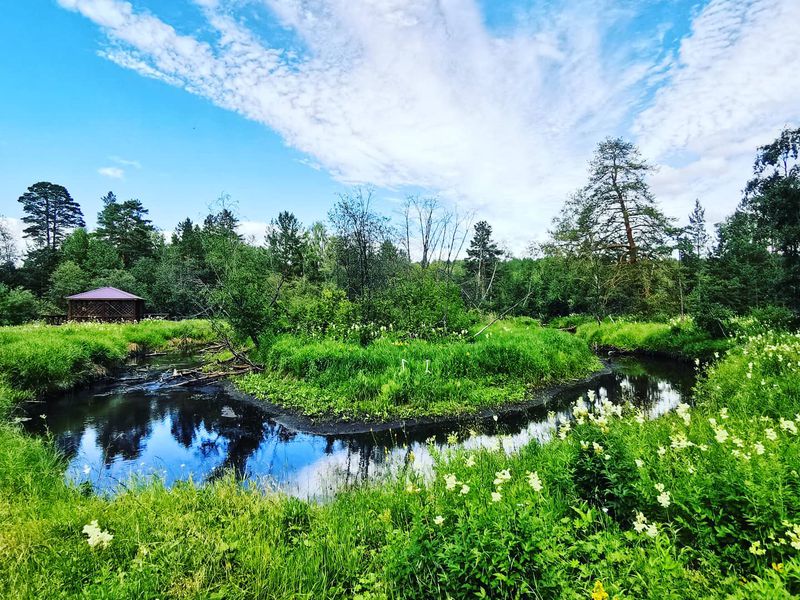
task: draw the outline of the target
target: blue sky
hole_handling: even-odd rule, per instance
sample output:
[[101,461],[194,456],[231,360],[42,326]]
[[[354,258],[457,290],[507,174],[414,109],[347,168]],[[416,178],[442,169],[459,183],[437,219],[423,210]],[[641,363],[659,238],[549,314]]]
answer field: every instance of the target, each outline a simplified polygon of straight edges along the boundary
[[699,197],[713,222],[734,209],[749,173],[756,145],[772,140],[781,128],[800,119],[798,59],[789,40],[800,26],[800,4],[794,0],[620,1],[328,0],[30,0],[4,5],[0,30],[0,212],[18,229],[18,196],[31,184],[43,179],[64,184],[81,204],[91,226],[105,191],[143,200],[157,226],[169,231],[184,216],[200,218],[224,191],[236,202],[246,233],[261,235],[266,223],[282,209],[292,209],[305,223],[324,218],[337,194],[358,183],[376,185],[380,206],[390,214],[405,193],[429,193],[489,220],[500,238],[519,254],[531,240],[541,239],[565,196],[584,182],[590,152],[605,135],[621,135],[633,140],[659,169],[650,182],[668,214],[682,220]]

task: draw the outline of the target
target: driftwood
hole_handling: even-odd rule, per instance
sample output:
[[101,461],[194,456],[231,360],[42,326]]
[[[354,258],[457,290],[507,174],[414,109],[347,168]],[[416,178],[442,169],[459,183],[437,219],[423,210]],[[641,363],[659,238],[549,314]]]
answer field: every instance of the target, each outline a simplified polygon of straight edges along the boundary
[[208,372],[200,369],[194,369],[176,370],[170,375],[162,379],[168,385],[165,387],[182,387],[186,386],[210,383],[228,377],[242,375],[254,371],[249,365],[235,365],[230,370]]

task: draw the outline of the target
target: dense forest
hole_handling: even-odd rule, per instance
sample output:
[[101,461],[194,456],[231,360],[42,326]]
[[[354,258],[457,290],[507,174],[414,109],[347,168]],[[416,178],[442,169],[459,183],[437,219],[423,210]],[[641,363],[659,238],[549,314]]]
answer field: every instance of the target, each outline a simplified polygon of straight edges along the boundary
[[625,316],[656,321],[690,314],[697,325],[715,336],[726,335],[734,317],[747,314],[780,326],[796,322],[800,308],[800,129],[784,129],[773,143],[755,149],[755,163],[737,209],[709,233],[701,198],[683,224],[665,216],[650,189],[647,176],[654,170],[631,143],[609,138],[599,144],[589,165],[586,185],[569,197],[553,223],[547,243],[531,245],[527,257],[513,257],[494,240],[491,224],[448,206],[433,197],[409,197],[394,220],[374,210],[373,190],[357,188],[339,196],[325,220],[304,226],[290,211],[279,212],[260,239],[242,239],[230,198],[222,197],[200,224],[185,218],[168,239],[152,224],[140,199],[120,200],[111,191],[104,198],[95,231],[87,231],[80,206],[63,186],[45,182],[34,183],[20,196],[27,248],[23,253],[0,220],[0,324],[14,324],[65,311],[65,296],[101,286],[115,286],[146,298],[149,312],[172,317],[224,315],[241,335],[258,345],[262,337],[282,330],[352,335],[354,323],[361,338],[382,327],[393,327],[417,338],[462,330],[479,312],[530,317],[571,324],[570,315],[591,315],[595,320]]

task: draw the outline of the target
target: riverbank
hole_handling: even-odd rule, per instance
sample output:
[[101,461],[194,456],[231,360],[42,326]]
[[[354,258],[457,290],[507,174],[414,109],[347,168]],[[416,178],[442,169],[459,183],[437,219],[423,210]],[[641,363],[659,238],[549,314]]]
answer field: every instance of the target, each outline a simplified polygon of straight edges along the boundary
[[130,356],[156,350],[187,351],[216,338],[208,321],[190,320],[177,322],[154,320],[128,324],[88,323],[72,323],[59,326],[36,324],[0,328],[0,387],[5,389],[0,395],[6,399],[53,390],[66,390],[99,378],[121,364]]
[[615,321],[604,321],[600,323],[593,322],[580,324],[576,328],[575,335],[599,350],[611,350],[625,352],[632,352],[685,360],[701,359],[705,360],[713,358],[715,354],[722,354],[732,346],[733,342],[730,338],[715,339],[693,325],[691,321],[670,323]]
[[[115,498],[102,498],[63,482],[63,463],[46,440],[29,437],[8,423],[0,426],[0,594],[5,598],[55,597],[172,598],[217,597],[342,598],[521,597],[590,597],[592,593],[622,598],[789,598],[800,593],[800,482],[795,466],[800,462],[800,336],[773,334],[749,340],[710,367],[697,388],[696,405],[651,421],[638,411],[604,406],[588,411],[576,406],[577,423],[562,426],[553,442],[530,445],[511,457],[498,450],[453,449],[434,454],[433,479],[425,480],[414,471],[415,457],[396,478],[344,491],[325,505],[306,503],[226,479],[203,486],[186,483],[167,489],[157,481],[134,483]],[[770,390],[770,403],[763,404],[764,390]]]
[[256,359],[264,365],[264,371],[235,380],[240,389],[261,399],[319,422],[341,421],[376,423],[410,419],[472,415],[486,409],[495,410],[528,400],[532,390],[587,376],[603,367],[584,342],[566,333],[543,328],[524,320],[507,320],[497,324],[478,336],[466,334],[460,338],[435,341],[380,338],[365,346],[353,342],[286,335],[280,336]]

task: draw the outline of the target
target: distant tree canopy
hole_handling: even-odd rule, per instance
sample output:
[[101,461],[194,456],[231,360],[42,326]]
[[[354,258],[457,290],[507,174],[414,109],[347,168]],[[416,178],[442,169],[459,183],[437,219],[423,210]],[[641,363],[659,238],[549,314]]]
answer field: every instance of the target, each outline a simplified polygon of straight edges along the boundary
[[619,139],[609,138],[600,143],[591,162],[588,183],[570,198],[554,222],[551,242],[544,247],[549,255],[561,255],[573,264],[592,307],[592,311],[598,318],[610,311],[646,312],[654,297],[657,281],[663,274],[658,269],[671,254],[676,232],[670,220],[659,210],[645,178],[652,170],[634,145]]
[[306,334],[349,332],[366,344],[377,327],[400,327],[410,337],[425,337],[467,328],[480,315],[528,315],[546,320],[586,312],[598,319],[619,314],[659,320],[689,314],[710,331],[724,335],[730,316],[747,314],[768,315],[785,322],[800,318],[800,129],[786,129],[771,143],[756,149],[754,167],[737,210],[717,225],[712,241],[700,198],[679,227],[661,211],[647,183],[651,167],[632,143],[611,137],[599,143],[589,164],[587,182],[567,200],[553,223],[550,240],[531,247],[530,257],[514,258],[504,251],[490,224],[442,203],[434,196],[410,196],[402,203],[396,226],[378,210],[371,188],[355,188],[338,197],[326,220],[306,227],[292,212],[282,209],[270,223],[262,245],[239,235],[235,203],[224,193],[204,217],[179,221],[167,244],[151,223],[145,205],[138,200],[119,201],[111,191],[104,197],[96,231],[86,231],[80,208],[63,187],[43,182],[32,185],[21,198],[29,246],[21,253],[6,222],[0,219],[0,305],[15,308],[26,318],[62,309],[65,295],[110,284],[144,297],[149,311],[179,316],[224,316],[241,338],[263,347],[276,332],[289,330]]
[[30,186],[24,194],[18,199],[25,214],[21,220],[29,225],[24,230],[25,237],[30,238],[37,247],[57,250],[65,236],[75,227],[81,227],[85,225],[80,207],[73,199],[63,186],[47,182],[40,182]]

